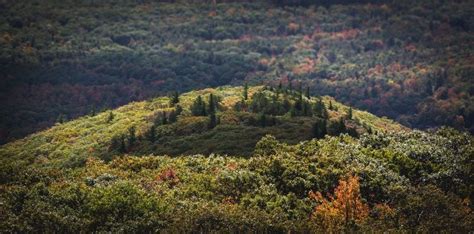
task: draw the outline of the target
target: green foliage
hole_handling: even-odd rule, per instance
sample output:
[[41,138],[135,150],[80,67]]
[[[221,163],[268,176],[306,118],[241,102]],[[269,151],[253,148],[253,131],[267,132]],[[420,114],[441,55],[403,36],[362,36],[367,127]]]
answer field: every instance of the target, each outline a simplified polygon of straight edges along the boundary
[[[453,166],[449,161],[455,153],[458,160],[469,160],[472,152],[472,137],[447,128],[434,133],[428,133],[419,131],[372,135],[364,135],[359,139],[347,136],[331,137],[289,145],[281,143],[272,136],[267,136],[258,142],[253,157],[247,159],[235,157],[208,156],[185,156],[174,158],[163,156],[124,157],[116,158],[107,163],[92,158],[80,167],[50,170],[44,167],[23,172],[22,176],[2,182],[2,192],[0,196],[5,219],[0,220],[2,231],[17,231],[22,232],[30,230],[53,231],[154,231],[158,230],[177,231],[208,230],[221,231],[272,231],[317,232],[324,231],[308,218],[316,205],[307,197],[309,191],[318,191],[324,194],[331,193],[341,177],[351,172],[359,176],[362,198],[374,211],[365,224],[359,224],[359,230],[430,231],[467,232],[473,228],[471,208],[463,200],[470,190],[463,186],[445,187],[443,173],[450,173],[452,182],[469,187],[473,174],[465,174],[465,169]],[[435,165],[436,171],[429,172],[415,165],[414,170],[422,170],[423,186],[418,177],[409,178],[399,172],[397,166],[413,167],[403,161],[393,160],[394,155],[405,154],[418,164]],[[440,158],[440,152],[447,157]]]
[[[349,231],[427,231],[465,232],[472,229],[473,175],[472,157],[474,149],[472,136],[449,128],[444,128],[431,132],[409,130],[391,121],[354,109],[352,119],[345,119],[349,108],[327,97],[302,99],[312,105],[323,107],[331,102],[334,110],[327,111],[327,119],[316,116],[295,116],[290,118],[288,112],[277,115],[243,110],[237,113],[231,108],[241,101],[244,88],[223,87],[181,94],[179,105],[169,106],[169,98],[159,98],[143,102],[133,103],[113,111],[114,119],[108,123],[109,111],[67,122],[21,140],[0,147],[0,197],[2,212],[0,227],[1,232],[25,232],[32,231],[57,232],[122,232],[146,231],[187,232],[199,230],[209,232],[257,231],[268,232],[323,232],[323,228],[309,218],[317,204],[308,197],[309,191],[320,192],[324,196],[332,192],[342,177],[352,173],[360,178],[360,190],[363,201],[372,209],[366,222],[354,226],[348,225]],[[266,110],[275,103],[282,105],[286,99],[292,107],[301,98],[299,93],[278,96],[271,88],[249,87],[249,103],[255,102],[254,107]],[[209,104],[203,102],[210,116],[193,116],[192,108],[200,97],[209,95]],[[352,129],[357,132],[358,138],[343,133]],[[167,116],[167,124],[155,121],[160,116]],[[216,117],[217,124],[210,129],[212,114]],[[370,127],[379,133],[369,134],[363,132]],[[176,122],[171,121],[173,112],[177,115]],[[328,135],[332,136],[323,135],[326,124]]]

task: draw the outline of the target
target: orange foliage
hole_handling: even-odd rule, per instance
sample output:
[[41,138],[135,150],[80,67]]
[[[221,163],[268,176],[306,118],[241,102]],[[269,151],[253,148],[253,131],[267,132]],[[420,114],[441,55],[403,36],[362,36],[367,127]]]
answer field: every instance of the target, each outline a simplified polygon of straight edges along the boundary
[[311,217],[326,230],[330,232],[336,232],[341,231],[341,228],[346,227],[352,224],[363,224],[367,219],[369,215],[369,206],[362,201],[360,193],[359,177],[350,175],[347,178],[339,180],[339,185],[334,191],[334,196],[330,196],[329,199],[324,198],[319,192],[310,192],[309,197],[320,203],[314,210]]
[[373,76],[377,76],[382,74],[383,73],[383,69],[384,67],[382,65],[378,64],[374,67],[369,69],[367,73],[369,77]]
[[303,62],[297,66],[293,68],[293,73],[296,74],[304,74],[309,73],[314,71],[315,63],[311,58],[305,58]]
[[345,30],[338,32],[336,32],[332,33],[332,38],[335,39],[344,40],[353,39],[357,37],[360,31],[361,30],[355,29],[348,29],[350,30]]
[[238,168],[238,164],[235,162],[231,162],[227,164],[226,167],[231,171],[233,171],[237,169]]
[[399,72],[402,70],[402,65],[399,63],[393,63],[389,65],[388,68],[389,71],[394,73]]
[[293,23],[289,23],[288,28],[289,31],[293,33],[296,33],[299,29],[300,28],[299,24]]

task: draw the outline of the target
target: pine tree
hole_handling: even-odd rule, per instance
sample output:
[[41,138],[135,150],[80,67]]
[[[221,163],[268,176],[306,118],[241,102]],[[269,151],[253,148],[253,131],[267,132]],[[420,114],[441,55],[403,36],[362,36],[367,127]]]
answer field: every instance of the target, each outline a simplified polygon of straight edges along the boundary
[[136,131],[135,126],[134,128],[133,126],[128,129],[128,137],[127,135],[128,144],[129,148],[133,146],[135,143],[137,139],[136,138]]
[[169,112],[168,118],[168,122],[171,123],[175,123],[177,121],[177,117],[178,115],[176,111],[174,110],[173,110]]
[[317,121],[313,123],[312,128],[312,134],[313,138],[323,138],[327,133],[327,129],[326,125],[327,123],[326,119],[318,119]]
[[176,91],[175,91],[171,94],[170,101],[170,105],[174,106],[175,105],[178,103],[179,103],[180,99],[179,101],[179,93]]
[[125,141],[125,138],[122,134],[119,139],[120,146],[119,147],[119,151],[120,153],[124,153],[128,150],[127,149]]
[[61,113],[58,117],[56,122],[61,124],[64,123],[65,119],[64,115],[62,114]]
[[208,127],[209,129],[213,129],[217,124],[217,120],[215,112],[210,112],[209,117],[209,123]]
[[96,115],[96,110],[95,105],[92,105],[91,110],[89,115],[91,116],[91,117]]
[[248,85],[249,84],[245,83],[243,94],[243,96],[244,100],[248,100]]
[[344,133],[347,131],[344,120],[343,118],[340,118],[338,124],[338,126],[339,134]]
[[292,107],[291,105],[290,114],[291,117],[296,117],[297,115],[297,111],[294,105]]
[[348,111],[348,116],[347,117],[348,119],[352,119],[353,118],[353,114],[352,107],[350,107]]
[[302,112],[303,116],[312,116],[312,109],[310,103],[306,101],[303,101],[303,106],[302,110],[303,108]]
[[176,114],[177,116],[181,114],[183,110],[183,109],[180,105],[176,105],[175,110],[176,110]]
[[209,106],[208,110],[209,114],[215,113],[216,111],[216,104],[215,99],[213,94],[211,93],[209,96]]
[[332,102],[330,99],[329,106],[329,110],[333,110],[333,107]]
[[205,116],[206,114],[206,109],[204,101],[203,101],[201,96],[198,96],[194,102],[193,103],[190,109],[191,109],[191,111],[192,115],[197,116]]
[[115,116],[113,112],[111,111],[110,111],[107,119],[107,123],[110,123],[112,120],[113,122],[113,120]]
[[328,115],[327,110],[325,105],[322,101],[322,99],[318,99],[320,100],[315,104],[314,111],[315,116],[325,119],[329,118],[328,117]]
[[306,88],[305,96],[306,96],[309,100],[311,96],[310,95],[310,89],[311,88],[307,87]]
[[147,134],[147,137],[148,141],[153,142],[155,142],[156,138],[156,126],[154,123],[150,128]]
[[265,128],[266,126],[266,117],[265,112],[264,114],[263,112],[259,114],[258,117],[258,122],[261,127]]
[[161,124],[164,125],[168,124],[168,119],[166,113],[167,112],[162,112],[161,115],[161,119],[160,117],[161,121]]

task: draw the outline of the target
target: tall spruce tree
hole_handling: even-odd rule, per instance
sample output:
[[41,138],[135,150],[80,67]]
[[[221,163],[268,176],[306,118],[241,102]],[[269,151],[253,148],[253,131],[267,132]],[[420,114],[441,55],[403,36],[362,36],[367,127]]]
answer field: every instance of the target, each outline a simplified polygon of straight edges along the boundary
[[129,148],[134,146],[134,143],[135,145],[137,139],[136,136],[136,130],[134,126],[133,126],[128,129],[128,137],[127,135],[128,144]]
[[248,100],[248,85],[246,82],[244,88],[243,92],[243,96],[244,100]]
[[209,122],[208,127],[209,129],[213,129],[217,124],[217,120],[215,112],[210,112],[209,115]]
[[209,114],[214,113],[215,113],[216,109],[216,103],[214,95],[211,93],[209,96],[209,103],[208,112]]
[[146,135],[147,135],[147,140],[153,143],[154,142],[156,141],[156,126],[157,125],[153,124],[148,131]]
[[190,109],[191,109],[191,111],[192,115],[197,116],[205,116],[206,114],[206,109],[205,102],[203,101],[201,96],[198,96],[194,102],[193,103]]

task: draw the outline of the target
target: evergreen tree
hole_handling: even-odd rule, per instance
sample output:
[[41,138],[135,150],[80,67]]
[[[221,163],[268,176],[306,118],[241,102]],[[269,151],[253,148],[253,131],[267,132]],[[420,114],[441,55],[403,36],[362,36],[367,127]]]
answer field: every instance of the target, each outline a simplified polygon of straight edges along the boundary
[[325,105],[322,101],[322,99],[318,99],[320,100],[315,104],[314,109],[314,115],[321,118],[326,119],[328,118],[328,115],[327,110]]
[[64,123],[65,119],[64,115],[62,114],[61,113],[58,117],[56,122],[61,124]]
[[291,105],[290,114],[291,117],[296,117],[297,115],[297,111],[294,105],[292,107]]
[[245,83],[243,94],[243,96],[244,100],[248,100],[248,85],[249,84]]
[[111,111],[110,111],[107,119],[107,123],[110,123],[112,120],[113,122],[113,120],[115,116],[113,112]]
[[235,103],[233,109],[234,110],[238,112],[243,111],[245,108],[245,102],[242,98],[242,100]]
[[136,142],[137,138],[136,137],[136,130],[134,126],[133,126],[128,129],[128,137],[127,135],[128,144],[129,148],[133,146]]
[[209,126],[208,124],[209,129],[213,129],[217,124],[217,120],[215,112],[210,112],[209,115]]
[[176,114],[177,116],[181,114],[183,110],[183,109],[180,105],[176,105],[175,110],[176,110]]
[[282,104],[282,107],[285,113],[289,112],[290,111],[292,106],[289,100],[285,97]]
[[110,145],[108,150],[110,151],[108,152],[113,151],[120,150],[121,144],[120,137],[114,136],[113,136],[111,140]]
[[327,130],[326,126],[327,122],[326,119],[318,119],[317,121],[313,123],[312,128],[312,134],[313,138],[322,138],[327,134]]
[[348,117],[348,119],[352,119],[353,118],[352,107],[350,107],[348,111],[347,119]]
[[176,111],[174,110],[170,111],[170,112],[168,116],[168,122],[171,123],[175,123],[177,120],[178,115]]
[[264,114],[263,112],[259,114],[258,117],[258,122],[261,127],[265,128],[266,126],[266,117],[265,112]]
[[120,153],[124,153],[128,150],[127,149],[125,141],[125,138],[122,134],[119,138],[119,151]]
[[213,94],[211,93],[209,96],[209,106],[208,110],[209,114],[215,113],[216,111],[216,104],[215,99]]
[[206,115],[206,111],[205,102],[203,101],[201,96],[198,96],[194,102],[193,103],[190,109],[191,109],[191,111],[192,115],[197,116],[204,116]]
[[91,116],[91,117],[96,115],[96,110],[95,105],[92,105],[91,110],[89,115]]
[[302,115],[305,116],[312,116],[312,109],[310,103],[306,101],[303,101]]
[[161,124],[164,125],[168,124],[168,119],[166,113],[167,112],[161,112],[161,116],[160,121],[161,119]]
[[261,92],[257,92],[259,93],[254,94],[250,105],[250,109],[253,113],[266,112],[269,107],[269,101],[264,93]]
[[154,123],[150,128],[148,132],[147,133],[147,137],[148,141],[153,142],[151,143],[155,142],[156,138],[156,126]]
[[310,88],[309,87],[310,86],[306,87],[305,95],[309,100],[311,96],[310,95]]
[[330,99],[329,106],[329,110],[333,110],[333,107],[332,102]]
[[179,93],[176,91],[175,91],[171,94],[170,101],[170,105],[174,106],[175,105],[178,103],[179,103],[180,99],[179,101]]
[[299,115],[303,110],[303,94],[300,92],[298,92],[298,100],[296,100],[295,105],[295,107],[298,112]]

